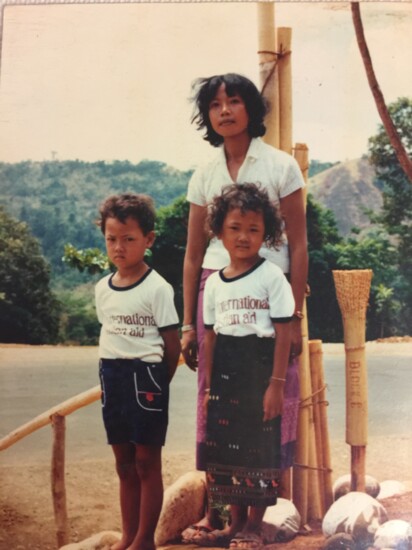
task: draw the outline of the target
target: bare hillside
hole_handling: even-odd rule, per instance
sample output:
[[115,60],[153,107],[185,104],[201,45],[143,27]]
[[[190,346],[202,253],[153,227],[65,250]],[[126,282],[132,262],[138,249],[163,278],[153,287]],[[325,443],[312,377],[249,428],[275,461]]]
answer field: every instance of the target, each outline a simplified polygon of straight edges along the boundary
[[308,186],[309,191],[317,201],[334,212],[340,233],[345,236],[349,234],[353,227],[364,228],[370,224],[369,220],[364,212],[365,208],[375,211],[379,211],[382,205],[381,191],[374,184],[374,170],[365,157],[340,163],[310,178]]

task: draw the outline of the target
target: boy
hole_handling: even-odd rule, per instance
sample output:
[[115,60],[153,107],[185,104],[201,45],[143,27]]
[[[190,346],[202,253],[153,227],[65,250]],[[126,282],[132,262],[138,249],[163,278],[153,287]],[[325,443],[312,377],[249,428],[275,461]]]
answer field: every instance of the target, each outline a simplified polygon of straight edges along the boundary
[[161,465],[161,449],[165,441],[168,419],[169,384],[175,372],[180,354],[180,344],[178,332],[178,319],[173,300],[173,289],[161,276],[144,262],[145,251],[154,244],[155,213],[151,197],[130,193],[110,197],[101,205],[99,225],[105,238],[108,257],[117,268],[116,272],[108,275],[97,283],[95,291],[97,316],[102,325],[99,343],[100,371],[103,416],[108,442],[112,446],[120,483],[120,502],[122,522],[122,538],[111,550],[155,550],[154,533],[162,506],[163,492]]

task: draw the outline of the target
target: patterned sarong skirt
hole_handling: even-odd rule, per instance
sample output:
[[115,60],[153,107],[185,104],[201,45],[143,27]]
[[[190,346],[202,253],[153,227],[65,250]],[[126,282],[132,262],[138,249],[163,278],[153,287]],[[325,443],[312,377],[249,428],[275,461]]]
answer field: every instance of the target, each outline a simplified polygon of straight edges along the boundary
[[281,455],[280,416],[263,423],[263,399],[273,368],[274,339],[254,336],[237,337],[218,335],[216,339],[209,403],[208,402],[206,445],[208,491],[212,504],[216,503],[263,507],[276,504]]

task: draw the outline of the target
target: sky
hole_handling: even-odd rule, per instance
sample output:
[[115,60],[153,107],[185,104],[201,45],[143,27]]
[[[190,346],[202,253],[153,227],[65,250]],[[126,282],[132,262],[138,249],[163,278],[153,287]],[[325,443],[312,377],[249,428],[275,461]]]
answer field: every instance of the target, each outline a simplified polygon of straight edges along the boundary
[[[23,5],[6,5],[3,14],[3,33],[0,82],[0,162],[15,162],[25,160],[78,159],[88,161],[126,160],[135,163],[145,159],[162,161],[178,169],[193,168],[211,157],[215,151],[190,122],[193,104],[189,101],[193,79],[228,72],[238,72],[247,76],[259,87],[257,4],[253,2],[221,2],[169,3],[154,3]],[[377,132],[380,121],[368,84],[355,37],[349,4],[326,2],[275,2],[275,26],[292,27],[293,143],[307,143],[310,159],[334,162],[357,158],[367,152],[367,139]],[[412,2],[362,2],[361,11],[366,37],[380,86],[387,104],[404,95],[411,96],[412,76],[410,57],[412,50]]]

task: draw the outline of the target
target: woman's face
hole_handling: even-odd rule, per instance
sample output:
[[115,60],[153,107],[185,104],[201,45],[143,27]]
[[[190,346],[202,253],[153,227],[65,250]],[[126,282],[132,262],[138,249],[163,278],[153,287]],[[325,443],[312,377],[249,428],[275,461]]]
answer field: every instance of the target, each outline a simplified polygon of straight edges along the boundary
[[228,96],[226,92],[226,87],[224,83],[219,87],[214,99],[210,102],[209,109],[209,119],[212,127],[215,132],[224,138],[231,138],[248,133],[249,116],[244,102],[240,95],[236,94],[232,96]]

